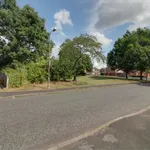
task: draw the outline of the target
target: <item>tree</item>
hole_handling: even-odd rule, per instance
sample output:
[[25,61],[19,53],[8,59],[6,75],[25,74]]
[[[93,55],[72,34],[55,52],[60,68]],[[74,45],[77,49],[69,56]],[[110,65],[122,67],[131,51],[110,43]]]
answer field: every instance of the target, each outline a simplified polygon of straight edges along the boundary
[[36,62],[31,62],[26,65],[27,73],[27,78],[30,83],[42,83],[46,81],[47,79],[47,74],[48,76],[47,71],[47,60],[44,59],[44,57],[39,58]]
[[146,28],[142,29],[138,29],[135,31],[131,32],[127,31],[125,35],[121,38],[118,39],[115,43],[113,50],[108,53],[107,60],[107,62],[108,66],[121,69],[125,71],[126,73],[126,78],[129,71],[134,70],[140,70],[141,74],[140,77],[141,81],[143,76],[142,77],[143,72],[147,70],[150,66],[150,30]]
[[21,63],[28,63],[31,61],[36,61],[39,57],[43,56],[46,57],[48,53],[49,35],[45,28],[45,20],[39,17],[37,12],[33,11],[35,10],[28,5],[27,5],[22,8],[20,8],[16,5],[16,1],[14,0],[1,0],[0,5],[0,33],[1,37],[0,38],[0,42],[3,46],[0,46],[0,67],[4,67],[10,64],[14,61],[16,60]]
[[91,72],[93,67],[92,61],[89,55],[85,54],[84,55],[83,57],[79,62],[78,68],[79,67],[77,70],[78,70],[77,75],[86,75],[86,71]]
[[134,34],[137,38],[137,44],[135,49],[136,49],[134,57],[136,58],[136,69],[139,70],[140,70],[140,78],[142,81],[143,77],[143,72],[149,69],[150,67],[150,30],[146,28],[142,29],[138,28],[137,30],[133,32],[133,36]]
[[12,10],[12,9],[16,8],[16,0],[0,0],[0,9],[4,9],[8,10],[8,9]]
[[128,77],[128,72],[134,69],[135,67],[135,59],[133,55],[132,56],[133,52],[132,54],[133,47],[135,47],[136,43],[135,37],[131,36],[131,34],[128,30],[125,35],[121,38],[120,38],[115,42],[113,50],[109,52],[107,58],[107,62],[108,66],[109,66],[115,69],[119,69],[124,70],[124,71],[126,74],[126,80]]
[[64,61],[66,60],[68,61],[68,65],[70,65],[73,71],[73,75],[74,77],[73,81],[76,81],[77,74],[82,63],[81,62],[83,61],[85,54],[90,56],[91,58],[96,59],[99,61],[104,61],[104,56],[101,51],[101,43],[99,43],[95,37],[87,34],[83,34],[85,35],[80,35],[79,37],[75,37],[75,38],[71,40],[67,40],[61,45],[60,54],[59,52],[60,60],[60,61]]

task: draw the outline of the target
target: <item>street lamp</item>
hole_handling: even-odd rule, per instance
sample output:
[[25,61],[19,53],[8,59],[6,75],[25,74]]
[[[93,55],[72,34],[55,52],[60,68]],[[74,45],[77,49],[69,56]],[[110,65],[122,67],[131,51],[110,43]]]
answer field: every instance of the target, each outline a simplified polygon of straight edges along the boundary
[[[47,89],[49,89],[50,81],[50,72],[51,62],[50,58],[51,52],[51,46],[49,41],[49,53],[48,56],[49,54],[48,59],[48,78]],[[53,31],[54,32],[57,30],[56,27],[54,29],[53,27],[49,35],[49,40],[51,39],[51,35]]]

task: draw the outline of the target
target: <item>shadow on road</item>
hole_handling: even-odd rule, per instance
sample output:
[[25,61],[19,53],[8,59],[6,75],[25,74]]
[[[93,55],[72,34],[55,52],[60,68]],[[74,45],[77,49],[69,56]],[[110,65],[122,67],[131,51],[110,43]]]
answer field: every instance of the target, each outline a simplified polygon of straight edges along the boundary
[[137,85],[142,86],[150,87],[150,82],[139,82],[141,83],[137,83]]

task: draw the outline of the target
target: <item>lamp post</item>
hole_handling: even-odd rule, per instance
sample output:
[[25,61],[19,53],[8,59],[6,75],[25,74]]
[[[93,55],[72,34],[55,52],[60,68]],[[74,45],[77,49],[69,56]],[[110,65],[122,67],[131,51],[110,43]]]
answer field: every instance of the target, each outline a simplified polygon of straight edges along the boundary
[[[47,89],[49,89],[50,81],[50,73],[51,61],[50,57],[51,53],[51,46],[49,42],[49,46],[48,59],[48,78]],[[54,32],[58,29],[54,28],[53,28],[50,33],[49,35],[49,39],[50,41],[51,37],[52,32]]]

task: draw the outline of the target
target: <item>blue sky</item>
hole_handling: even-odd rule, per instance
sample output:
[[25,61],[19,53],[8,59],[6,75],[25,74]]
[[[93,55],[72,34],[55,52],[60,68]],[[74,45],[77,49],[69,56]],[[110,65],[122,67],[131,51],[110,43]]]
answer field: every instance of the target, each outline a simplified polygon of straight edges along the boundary
[[40,16],[46,19],[46,27],[49,32],[53,26],[57,26],[58,30],[56,33],[53,33],[52,37],[51,37],[56,44],[56,46],[53,51],[53,55],[57,55],[59,48],[60,44],[67,38],[72,38],[81,34],[82,33],[88,33],[96,36],[99,42],[103,43],[103,50],[106,55],[113,47],[114,42],[117,38],[122,36],[127,30],[134,30],[139,27],[149,27],[150,23],[150,1],[148,0],[108,0],[17,0],[18,6],[22,7],[27,4],[28,4],[32,7],[38,12]]
[[70,18],[73,24],[73,26],[68,24],[63,25],[63,32],[64,32],[66,36],[62,36],[58,33],[54,33],[52,36],[53,40],[57,43],[62,43],[66,37],[70,38],[80,35],[81,33],[85,33],[87,31],[84,31],[88,22],[88,18],[87,17],[89,12],[88,11],[92,3],[88,2],[86,3],[79,0],[75,1],[76,0],[17,0],[19,6],[23,7],[24,5],[28,4],[34,8],[39,14],[42,17],[46,19],[46,27],[49,32],[53,26],[56,26],[54,17],[55,13],[59,12],[64,9],[68,12],[70,13]]

